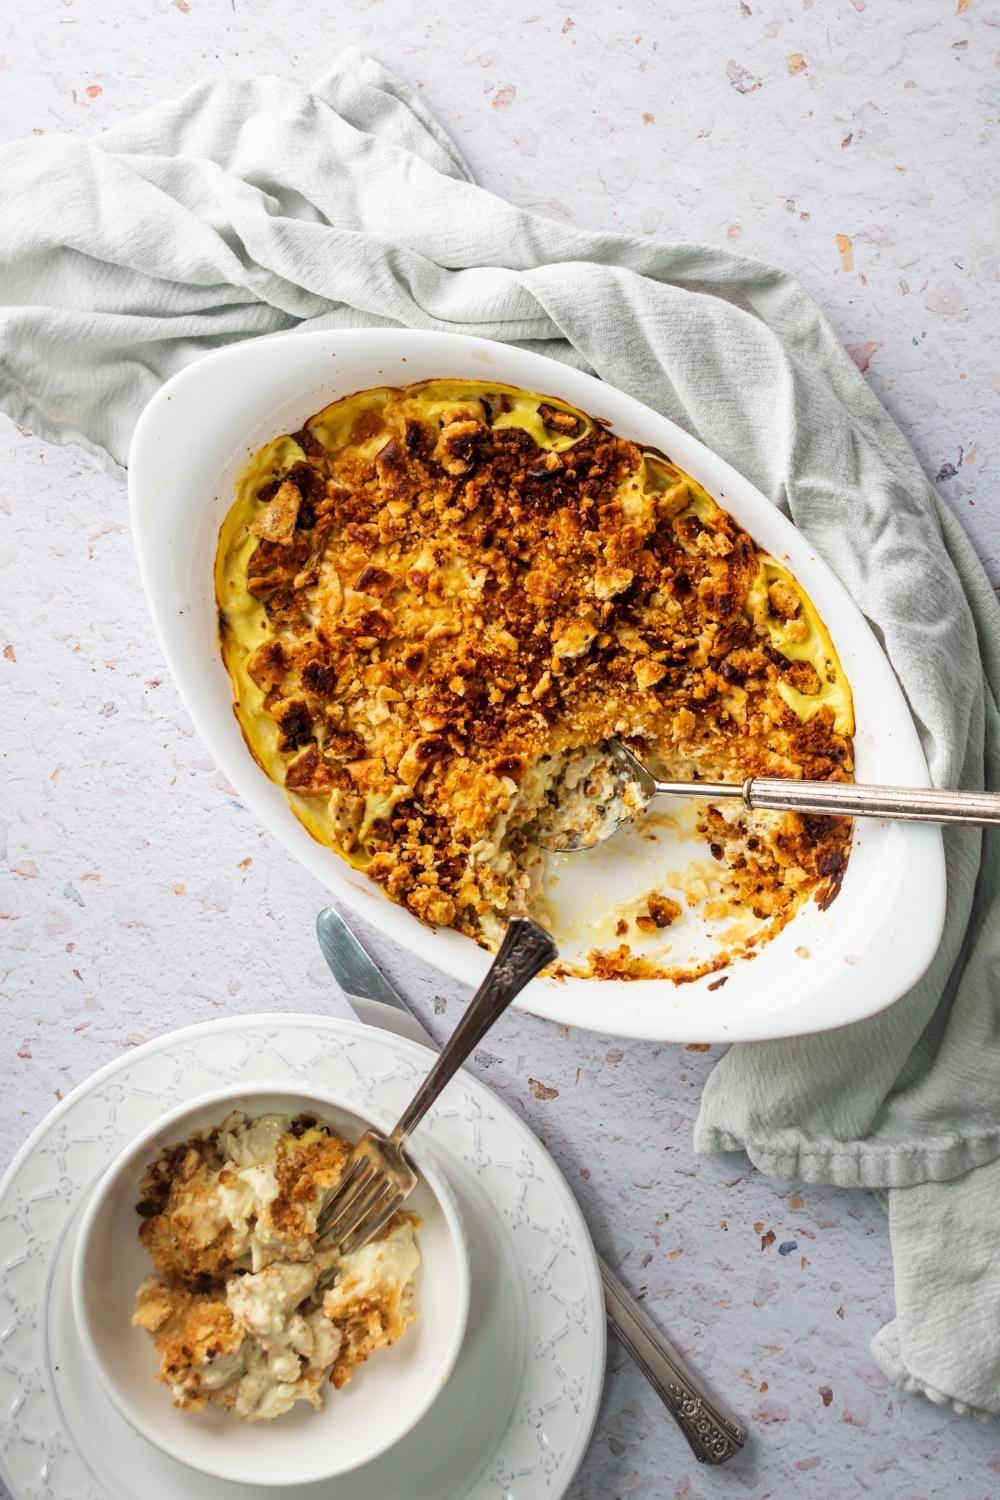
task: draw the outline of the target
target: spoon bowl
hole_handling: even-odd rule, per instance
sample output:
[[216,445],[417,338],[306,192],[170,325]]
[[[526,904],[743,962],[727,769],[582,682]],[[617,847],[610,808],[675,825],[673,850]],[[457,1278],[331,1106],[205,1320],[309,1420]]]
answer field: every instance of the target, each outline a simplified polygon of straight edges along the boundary
[[[599,764],[599,775],[588,778],[581,790],[558,807],[553,824],[538,841],[552,852],[569,853],[592,848],[610,838],[624,826],[646,811],[656,795],[668,795],[713,799],[743,796],[745,783],[660,781],[621,740],[615,738],[603,741],[598,748],[603,757]],[[592,794],[589,789],[596,780],[596,789]]]

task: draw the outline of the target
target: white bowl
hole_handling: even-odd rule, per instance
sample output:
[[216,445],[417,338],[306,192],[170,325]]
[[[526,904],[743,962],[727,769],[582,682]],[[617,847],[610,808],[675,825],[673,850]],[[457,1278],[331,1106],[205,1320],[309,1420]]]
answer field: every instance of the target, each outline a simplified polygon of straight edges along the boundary
[[327,1384],[324,1409],[318,1413],[301,1403],[272,1423],[246,1424],[215,1407],[196,1413],[174,1409],[168,1388],[154,1379],[159,1363],[149,1334],[130,1325],[136,1288],[154,1269],[139,1240],[136,1208],[143,1171],[163,1146],[184,1140],[195,1130],[216,1125],[235,1107],[255,1116],[272,1111],[316,1113],[354,1140],[370,1125],[387,1130],[395,1121],[363,1115],[321,1091],[258,1083],[212,1091],[167,1114],[133,1140],[102,1176],[82,1220],[72,1271],[72,1296],[78,1331],[88,1359],[111,1400],[137,1431],[172,1457],[207,1474],[245,1485],[295,1485],[326,1479],[358,1467],[398,1442],[423,1416],[448,1380],[460,1351],[467,1321],[470,1290],[468,1247],[455,1199],[448,1185],[417,1144],[408,1150],[421,1179],[409,1203],[424,1219],[418,1238],[421,1257],[414,1290],[417,1319],[397,1345],[376,1352],[339,1392]]
[[[843,587],[801,534],[741,475],[677,426],[607,384],[543,356],[480,339],[425,331],[373,330],[299,333],[243,342],[207,356],[176,375],[154,396],[138,422],[129,459],[130,501],[135,541],[147,597],[165,655],[195,725],[242,800],[325,886],[401,945],[471,985],[481,979],[490,959],[473,941],[448,929],[431,930],[310,836],[247,749],[232,708],[231,685],[219,655],[213,564],[220,525],[232,502],[235,476],[249,455],[329,402],[359,389],[444,376],[492,379],[558,396],[607,421],[622,437],[663,450],[699,481],[767,551],[786,562],[820,609],[853,688],[857,725],[855,744],[857,780],[919,786],[928,784],[926,763],[902,692],[870,629]],[[935,826],[858,821],[842,891],[825,914],[811,902],[753,959],[729,967],[723,986],[713,974],[677,987],[667,981],[534,980],[517,1002],[543,1017],[600,1031],[670,1041],[743,1040],[819,1031],[861,1019],[889,1005],[919,979],[937,947],[945,915],[945,876],[941,834]],[[651,887],[636,882],[635,842],[628,848],[618,838],[569,868],[560,898],[586,915],[587,901],[616,902]]]

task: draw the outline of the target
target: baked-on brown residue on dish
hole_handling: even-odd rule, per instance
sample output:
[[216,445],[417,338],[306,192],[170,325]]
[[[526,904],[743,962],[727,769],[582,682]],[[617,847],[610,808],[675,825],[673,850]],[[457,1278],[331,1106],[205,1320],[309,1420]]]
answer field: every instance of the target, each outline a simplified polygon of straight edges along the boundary
[[[471,381],[435,381],[412,387],[361,392],[319,412],[296,434],[270,442],[247,466],[221,534],[216,573],[223,650],[245,736],[260,764],[285,790],[304,823],[425,922],[451,925],[492,947],[508,916],[536,904],[543,860],[532,827],[572,751],[621,734],[661,773],[736,781],[750,775],[851,779],[853,722],[849,689],[822,621],[794,578],[683,472],[559,400]],[[848,820],[743,813],[709,807],[699,823],[731,912],[745,909],[774,931],[811,894],[830,901],[842,880],[851,837]],[[671,973],[622,947],[593,957],[591,972],[602,978]],[[649,908],[641,925],[667,925],[670,904]]]

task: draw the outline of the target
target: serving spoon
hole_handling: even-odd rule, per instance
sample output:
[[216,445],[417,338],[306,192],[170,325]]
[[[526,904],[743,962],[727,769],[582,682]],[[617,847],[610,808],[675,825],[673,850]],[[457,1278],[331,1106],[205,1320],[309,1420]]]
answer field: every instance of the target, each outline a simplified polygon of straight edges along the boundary
[[1000,825],[1000,795],[986,792],[866,785],[848,782],[749,777],[738,783],[659,780],[621,740],[609,739],[600,746],[611,772],[614,791],[599,804],[584,828],[560,828],[558,824],[539,840],[553,852],[575,852],[604,842],[661,796],[714,801],[739,798],[747,809],[769,809],[838,816],[865,816],[885,819],[968,825]]

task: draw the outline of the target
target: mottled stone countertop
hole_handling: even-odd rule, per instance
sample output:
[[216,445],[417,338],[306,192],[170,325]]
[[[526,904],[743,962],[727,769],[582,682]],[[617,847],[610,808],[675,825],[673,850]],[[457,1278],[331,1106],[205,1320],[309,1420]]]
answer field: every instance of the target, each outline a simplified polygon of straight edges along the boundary
[[[37,131],[95,132],[209,71],[271,72],[306,80],[354,41],[414,82],[488,187],[546,215],[584,225],[726,245],[791,268],[819,301],[978,545],[995,583],[1000,575],[997,155],[1000,132],[1000,4],[992,0],[565,0],[563,10],[531,0],[489,7],[434,0],[351,0],[310,7],[284,0],[22,0],[0,41],[0,139]],[[0,418],[0,1069],[0,1155],[5,1160],[56,1099],[121,1050],[184,1023],[267,1008],[342,1013],[311,936],[322,892],[255,824],[195,737],[168,676],[146,615],[129,537],[124,484],[73,449],[49,448]],[[710,1496],[985,1500],[1000,1493],[998,1433],[888,1388],[869,1357],[868,1339],[893,1312],[890,1248],[885,1218],[873,1196],[764,1180],[741,1159],[695,1159],[689,1143],[701,1085],[716,1054],[562,1030],[514,1013],[492,1035],[473,1066],[538,1130],[576,1190],[596,1241],[692,1360],[749,1420],[752,1441],[741,1459],[719,1471],[701,1470],[620,1348],[611,1345],[605,1403],[573,1500],[690,1500]],[[456,1019],[464,990],[375,937],[384,967],[409,990],[440,1037]]]

